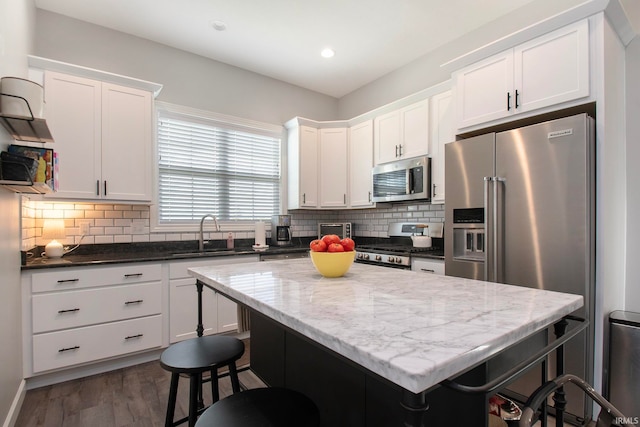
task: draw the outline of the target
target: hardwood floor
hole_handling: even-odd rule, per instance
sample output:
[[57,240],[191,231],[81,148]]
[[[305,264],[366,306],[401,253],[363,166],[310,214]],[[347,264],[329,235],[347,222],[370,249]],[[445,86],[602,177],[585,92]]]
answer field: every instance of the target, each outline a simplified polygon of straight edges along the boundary
[[[161,368],[158,361],[147,363],[102,374],[27,391],[23,405],[16,423],[16,427],[134,427],[164,426],[164,422],[170,382],[170,373]],[[175,419],[186,416],[188,412],[188,378],[180,378]],[[264,387],[263,383],[249,370],[239,373],[241,383],[248,388]],[[231,394],[230,380],[226,377],[220,380],[220,390],[221,398]],[[208,382],[204,387],[205,404],[211,404],[211,390]],[[238,364],[239,368],[248,363],[248,350]]]

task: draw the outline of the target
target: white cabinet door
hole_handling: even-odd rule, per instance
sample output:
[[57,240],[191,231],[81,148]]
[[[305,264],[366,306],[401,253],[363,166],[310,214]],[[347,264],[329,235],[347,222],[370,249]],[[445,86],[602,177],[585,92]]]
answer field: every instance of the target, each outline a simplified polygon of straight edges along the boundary
[[217,318],[218,332],[222,333],[223,332],[234,331],[238,329],[237,304],[220,294],[216,294],[217,300]]
[[[169,327],[170,331],[170,342],[172,343],[197,336],[196,329],[198,323],[197,314],[197,293],[194,278],[184,278],[182,279],[175,279],[170,281]],[[212,291],[205,289],[203,292],[203,322],[205,335],[214,334],[218,332],[217,308],[217,294]]]
[[429,154],[429,100],[427,99],[400,109],[401,127],[401,141],[399,153],[401,158],[410,158],[420,156],[424,156]]
[[56,142],[53,148],[58,155],[59,172],[57,176],[58,184],[58,192],[48,194],[47,197],[54,197],[85,199],[95,199],[99,197],[98,188],[101,177],[101,154],[100,150],[101,132],[101,89],[100,82],[84,78],[49,71],[45,73],[46,112],[47,123]]
[[57,193],[52,193],[46,197],[109,200],[150,201],[152,197],[152,119],[151,115],[152,99],[150,92],[54,72],[45,71],[45,91],[47,111],[47,120],[56,139],[54,150],[58,153],[59,188]]
[[460,129],[510,116],[551,106],[589,96],[589,32],[588,21],[584,20],[537,38],[460,70],[454,74],[456,97],[456,127]]
[[346,128],[326,128],[320,130],[320,166],[319,170],[320,188],[320,207],[326,208],[347,207],[347,183],[348,179],[347,160],[347,132]]
[[152,200],[152,187],[151,183],[152,169],[152,121],[151,112],[152,100],[150,92],[104,83],[102,88],[102,194],[105,199],[148,201]]
[[310,208],[314,208],[318,207],[318,130],[308,126],[301,126],[289,129],[288,142],[288,185],[289,189],[288,194],[288,209]]
[[514,107],[513,72],[513,51],[509,50],[481,61],[455,73],[456,109],[456,119],[457,127],[461,128],[501,118],[507,116]]
[[349,206],[353,208],[371,207],[375,205],[372,201],[372,180],[373,154],[373,124],[372,119],[350,128],[349,147]]
[[451,90],[440,94],[436,95],[431,98],[431,131],[432,183],[432,204],[439,204],[444,203],[445,199],[445,152],[444,145],[455,140],[453,117],[453,104]]
[[374,156],[376,165],[400,159],[427,155],[429,148],[429,100],[424,100],[374,118]]
[[376,165],[396,160],[399,156],[401,139],[401,119],[399,111],[395,111],[379,116],[374,119],[374,155]]
[[569,26],[553,32],[517,47],[514,52],[515,76],[515,86],[518,91],[518,101],[517,108],[521,111],[528,111],[588,96],[589,92],[589,69],[588,20]]

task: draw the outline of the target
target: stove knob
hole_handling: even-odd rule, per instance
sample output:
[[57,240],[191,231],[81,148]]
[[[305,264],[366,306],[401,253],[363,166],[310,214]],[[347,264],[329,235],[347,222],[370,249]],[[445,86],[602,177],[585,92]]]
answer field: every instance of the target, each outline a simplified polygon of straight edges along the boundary
[[394,261],[394,257],[390,256],[389,256],[387,260],[388,262],[393,263]]
[[358,259],[362,259],[362,254],[360,253],[356,253],[356,258]]
[[369,260],[370,256],[369,258],[369,254],[364,254],[364,258],[365,260]]
[[382,256],[380,255],[376,255],[375,258],[376,261],[380,261],[382,260]]
[[397,256],[394,260],[395,263],[400,263],[401,261],[402,260],[398,257]]

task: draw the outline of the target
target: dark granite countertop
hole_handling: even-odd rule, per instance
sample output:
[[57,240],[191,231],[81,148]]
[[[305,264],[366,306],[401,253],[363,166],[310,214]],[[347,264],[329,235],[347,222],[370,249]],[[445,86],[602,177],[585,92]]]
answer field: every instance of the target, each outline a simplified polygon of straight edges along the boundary
[[[44,251],[44,247],[38,247],[23,254],[23,261],[22,270],[116,264],[125,263],[167,261],[241,255],[253,255],[257,254],[272,255],[305,252],[309,250],[309,242],[314,239],[310,237],[294,238],[291,246],[270,246],[267,250],[260,252],[252,250],[253,239],[235,239],[235,249],[226,249],[226,241],[210,241],[205,247],[205,252],[198,252],[198,241],[143,242],[138,243],[98,244],[81,245],[76,249],[59,259],[49,259],[38,255]],[[444,250],[413,253],[412,257],[439,260],[444,260]],[[357,238],[359,242],[368,243],[387,240],[389,239]],[[32,252],[33,256],[27,254]]]
[[252,241],[244,241],[236,239],[234,250],[216,244],[226,244],[226,241],[213,241],[205,247],[205,252],[198,252],[198,241],[153,242],[137,243],[107,244],[82,245],[72,252],[65,255],[60,259],[50,259],[34,255],[41,253],[45,249],[38,247],[29,252],[35,254],[31,257],[25,254],[22,270],[71,267],[94,265],[103,265],[125,263],[181,260],[240,255],[273,254],[282,254],[309,251],[309,242],[304,239],[298,239],[290,246],[271,246],[265,251],[256,251],[251,248]]

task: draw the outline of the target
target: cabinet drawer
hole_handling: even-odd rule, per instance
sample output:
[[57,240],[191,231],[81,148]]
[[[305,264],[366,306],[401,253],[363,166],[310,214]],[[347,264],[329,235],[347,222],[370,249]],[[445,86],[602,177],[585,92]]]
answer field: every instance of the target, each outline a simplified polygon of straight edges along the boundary
[[37,333],[77,327],[100,323],[158,314],[161,312],[161,282],[156,282],[124,286],[111,286],[104,288],[51,293],[34,295],[32,299],[32,305],[33,333]]
[[130,264],[132,265],[107,267],[58,269],[55,271],[41,272],[32,274],[32,292],[36,293],[43,292],[94,287],[106,285],[133,284],[137,283],[161,280],[161,264]]
[[445,274],[445,270],[444,261],[437,260],[417,259],[413,259],[411,267],[412,271],[443,275]]
[[63,331],[42,334],[33,336],[33,372],[40,372],[79,364],[162,346],[162,315],[148,317]]

